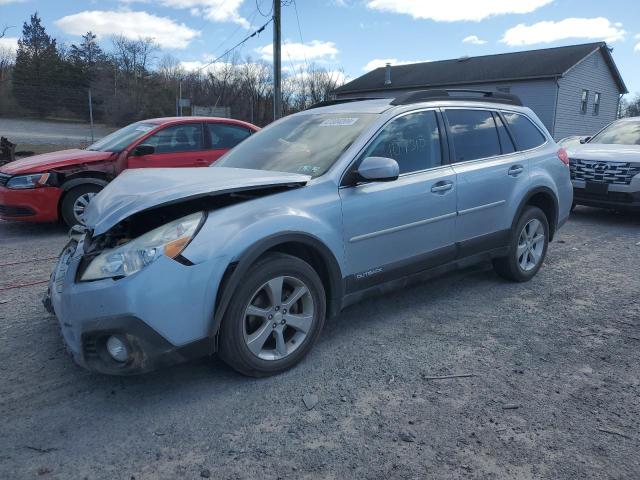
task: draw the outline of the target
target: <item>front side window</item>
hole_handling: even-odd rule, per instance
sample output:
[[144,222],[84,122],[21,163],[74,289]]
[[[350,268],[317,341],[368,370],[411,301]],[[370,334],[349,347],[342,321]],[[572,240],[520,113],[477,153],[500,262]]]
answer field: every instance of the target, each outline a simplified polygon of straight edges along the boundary
[[247,138],[251,135],[251,131],[243,127],[228,124],[218,123],[207,123],[211,149],[231,149]]
[[528,150],[544,144],[546,142],[546,138],[534,124],[525,116],[520,114],[509,112],[503,112],[504,117],[513,136],[518,150]]
[[456,109],[446,111],[446,115],[453,144],[454,150],[454,162],[460,162],[496,156],[501,154],[501,149],[495,122],[491,112],[482,110],[468,110]]
[[640,145],[640,121],[619,121],[611,124],[604,129],[590,140],[589,143],[602,144]]
[[598,115],[599,113],[599,109],[600,105],[601,95],[599,92],[595,92],[594,95],[593,114],[594,115]]
[[202,127],[200,123],[191,123],[189,124],[177,125],[168,127],[156,133],[144,141],[144,144],[154,146],[156,154],[175,153],[203,150],[202,133]]
[[442,157],[439,130],[435,111],[423,111],[404,115],[395,119],[385,126],[375,139],[366,149],[361,158],[374,156],[392,158],[398,162],[401,174],[415,172],[442,165]]
[[589,91],[583,89],[582,92],[581,97],[581,101],[580,110],[583,115],[587,112],[588,102]]
[[298,173],[317,177],[325,173],[339,158],[346,149],[359,137],[362,132],[378,118],[378,114],[348,113],[305,113],[286,117],[253,134],[214,163],[211,168],[227,167]]

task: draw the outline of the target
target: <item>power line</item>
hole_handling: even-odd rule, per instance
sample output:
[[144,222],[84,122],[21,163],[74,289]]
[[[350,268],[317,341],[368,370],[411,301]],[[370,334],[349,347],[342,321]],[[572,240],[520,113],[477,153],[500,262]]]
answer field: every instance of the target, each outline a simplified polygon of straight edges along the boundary
[[309,69],[309,68],[306,55],[305,46],[302,34],[301,29],[298,13],[296,0],[293,0],[293,4],[295,12],[297,23],[298,30],[301,42],[303,55],[305,63],[305,67],[308,73]]
[[223,58],[227,55],[232,51],[245,43],[250,39],[261,33],[274,19],[270,19],[265,23],[258,29],[230,48],[218,57],[197,69],[192,73],[198,73],[202,70],[211,65],[215,63],[219,60]]
[[268,14],[264,14],[261,10],[259,3],[259,0],[256,0],[256,7],[259,13],[264,17],[268,17],[272,16],[273,10],[273,3],[271,3],[271,8]]

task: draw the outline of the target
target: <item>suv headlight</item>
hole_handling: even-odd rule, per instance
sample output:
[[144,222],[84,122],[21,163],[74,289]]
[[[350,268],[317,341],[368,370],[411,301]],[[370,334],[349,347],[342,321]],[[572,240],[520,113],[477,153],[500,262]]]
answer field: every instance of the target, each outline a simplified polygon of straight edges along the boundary
[[50,175],[49,173],[39,173],[37,174],[19,175],[10,178],[6,185],[7,189],[30,189],[46,185],[47,180],[49,179]]
[[104,251],[93,259],[81,276],[81,281],[87,281],[107,278],[122,277],[132,275],[162,256],[176,258],[187,246],[198,230],[205,216],[203,212],[198,212],[173,221],[155,229],[121,246]]

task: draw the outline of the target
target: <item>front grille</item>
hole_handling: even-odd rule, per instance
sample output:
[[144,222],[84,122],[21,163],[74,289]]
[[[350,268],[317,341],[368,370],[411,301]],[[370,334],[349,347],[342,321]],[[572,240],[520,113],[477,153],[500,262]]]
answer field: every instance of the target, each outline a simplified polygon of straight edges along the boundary
[[84,356],[87,360],[91,358],[98,358],[97,342],[95,337],[85,336],[83,339],[83,344]]
[[21,217],[30,216],[35,214],[34,210],[28,207],[16,206],[4,205],[0,205],[0,215],[7,217]]
[[640,174],[640,164],[632,164],[628,162],[607,162],[594,160],[572,159],[570,161],[570,167],[571,179],[592,182],[622,185],[629,185],[634,176]]
[[5,174],[0,173],[0,186],[5,186],[8,182],[11,177],[11,175]]

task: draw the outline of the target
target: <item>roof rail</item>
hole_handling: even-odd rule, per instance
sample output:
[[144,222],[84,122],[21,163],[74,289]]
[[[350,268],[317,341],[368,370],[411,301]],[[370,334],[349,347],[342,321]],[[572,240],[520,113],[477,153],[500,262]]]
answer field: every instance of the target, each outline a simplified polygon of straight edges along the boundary
[[475,101],[507,104],[519,106],[524,106],[518,96],[502,92],[467,89],[434,89],[432,90],[421,90],[408,92],[397,97],[391,102],[391,105],[405,105],[422,102],[440,100],[452,100]]
[[306,108],[305,110],[308,110],[328,106],[345,103],[369,100],[378,100],[384,97],[360,97],[358,98],[347,98],[341,99],[329,100],[318,102]]

